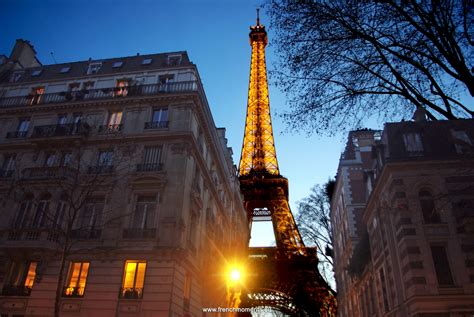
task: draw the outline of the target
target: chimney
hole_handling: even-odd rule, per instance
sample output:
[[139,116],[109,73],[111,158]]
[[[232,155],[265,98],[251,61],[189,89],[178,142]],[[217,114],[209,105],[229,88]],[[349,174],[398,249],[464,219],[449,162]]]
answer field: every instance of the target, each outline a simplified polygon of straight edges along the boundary
[[10,55],[10,60],[18,63],[24,68],[35,67],[43,66],[36,57],[36,52],[33,46],[30,42],[22,39],[17,39],[14,47]]
[[416,122],[420,122],[427,121],[426,111],[424,107],[417,107],[417,108],[414,113],[412,119]]

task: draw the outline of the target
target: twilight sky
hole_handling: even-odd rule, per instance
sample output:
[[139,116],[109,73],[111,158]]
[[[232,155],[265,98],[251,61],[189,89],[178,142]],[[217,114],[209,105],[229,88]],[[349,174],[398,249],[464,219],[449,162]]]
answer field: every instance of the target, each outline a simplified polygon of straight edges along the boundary
[[[8,56],[17,38],[28,40],[34,45],[42,64],[53,64],[52,51],[56,61],[60,63],[91,59],[96,59],[145,54],[186,50],[191,60],[197,65],[211,109],[217,127],[226,127],[229,144],[234,149],[234,163],[239,164],[245,120],[251,50],[248,38],[249,26],[255,24],[256,8],[261,1],[251,0],[130,0],[0,0],[0,28],[1,32],[0,53]],[[343,135],[339,134],[331,138],[315,136],[309,137],[303,132],[294,131],[284,132],[286,126],[277,115],[287,107],[285,97],[272,85],[270,76],[270,101],[277,154],[281,174],[289,179],[290,191],[290,203],[293,213],[297,213],[296,202],[306,196],[314,184],[323,183],[335,175],[339,157],[345,141]],[[267,69],[273,69],[272,30],[265,12],[261,12],[261,23],[267,26],[269,41],[267,49]],[[263,245],[271,243],[274,239],[264,228],[259,228],[253,235],[252,245]]]

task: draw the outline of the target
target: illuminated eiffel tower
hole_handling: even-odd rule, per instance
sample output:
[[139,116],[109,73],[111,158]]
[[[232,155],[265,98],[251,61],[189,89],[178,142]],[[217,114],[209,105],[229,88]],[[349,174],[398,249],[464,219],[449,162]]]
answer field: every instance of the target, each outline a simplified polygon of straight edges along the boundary
[[239,170],[239,178],[250,225],[254,221],[272,221],[277,247],[249,248],[249,256],[247,265],[248,277],[240,297],[240,307],[250,308],[255,307],[271,307],[293,316],[335,316],[336,303],[334,295],[320,274],[317,268],[318,261],[315,248],[305,247],[288,204],[288,180],[280,174],[276,154],[272,129],[265,57],[265,47],[268,43],[265,27],[260,23],[257,9],[257,22],[255,26],[250,27],[250,44],[252,48],[246,124]]

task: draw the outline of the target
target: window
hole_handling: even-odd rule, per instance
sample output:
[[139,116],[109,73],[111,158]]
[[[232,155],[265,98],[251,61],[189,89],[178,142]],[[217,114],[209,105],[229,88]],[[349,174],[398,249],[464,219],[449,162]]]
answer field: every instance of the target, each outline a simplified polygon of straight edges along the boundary
[[86,81],[88,82],[83,82],[82,85],[82,89],[85,90],[92,89],[94,85],[94,82],[92,81]]
[[142,65],[150,65],[152,63],[152,59],[150,58],[145,58],[144,60],[143,58]]
[[158,78],[158,79],[159,84],[163,84],[161,85],[167,84],[171,82],[173,82],[174,78],[174,74],[169,74],[165,75],[160,75]]
[[154,221],[155,217],[156,201],[156,196],[138,196],[136,206],[135,212],[133,216],[133,220],[132,227],[136,229],[150,229],[155,227],[155,223]]
[[31,196],[28,196],[21,202],[14,221],[13,226],[14,229],[22,229],[27,227],[29,218],[33,205]]
[[146,263],[145,261],[126,261],[124,270],[124,274],[123,278],[122,287],[119,294],[121,298],[136,298],[134,299],[142,298],[143,294],[144,280],[145,277]]
[[100,63],[90,63],[88,67],[87,74],[89,75],[93,74],[97,74],[98,73],[100,69],[102,64]]
[[431,252],[435,270],[437,277],[438,283],[440,287],[445,286],[451,286],[454,284],[447,255],[446,253],[446,249],[444,246],[436,245],[431,245]]
[[70,71],[71,67],[67,66],[63,67],[62,67],[60,71],[60,73],[68,73]]
[[32,89],[31,93],[28,97],[28,103],[31,105],[39,104],[41,102],[42,96],[43,95],[45,91],[44,87],[36,87]]
[[13,171],[15,166],[15,160],[16,156],[13,154],[9,155],[5,155],[4,160],[2,166],[2,171]]
[[90,264],[89,262],[71,262],[70,264],[68,276],[66,285],[63,291],[63,296],[68,297],[83,297],[85,289],[88,272]]
[[85,230],[93,235],[95,231],[100,230],[103,208],[104,210],[104,197],[98,197],[92,199],[88,202],[86,204],[81,215],[80,219],[80,230]]
[[183,303],[184,309],[185,311],[189,311],[190,301],[191,290],[192,278],[190,273],[188,272],[186,272],[183,289]]
[[168,120],[168,109],[166,108],[161,108],[159,109],[154,109],[153,111],[152,118],[152,122],[167,122]]
[[99,153],[98,162],[98,166],[112,166],[112,164],[113,152],[108,150],[106,151],[100,151]]
[[423,145],[421,139],[421,137],[419,133],[405,133],[407,134],[403,134],[403,137],[405,148],[409,155],[419,155],[423,150]]
[[122,111],[118,111],[110,113],[108,121],[108,125],[111,126],[116,126],[121,124],[122,118]]
[[42,73],[42,69],[36,69],[38,70],[33,70],[31,74],[31,76],[35,77],[40,75]]
[[70,152],[63,152],[61,158],[61,166],[70,166],[72,162],[72,153]]
[[68,205],[67,206],[66,196],[62,196],[57,205],[56,211],[52,220],[52,228],[55,229],[61,229],[64,220],[64,216],[66,212]]
[[24,71],[17,71],[13,72],[10,78],[10,82],[17,82],[21,79],[24,74]]
[[453,142],[457,153],[460,154],[469,153],[472,149],[472,144],[470,139],[466,132],[467,131],[451,130],[451,133],[453,138]]
[[49,211],[50,196],[49,194],[45,194],[38,203],[37,206],[36,211],[31,224],[31,228],[37,228],[35,229],[44,228],[46,223],[46,222]]
[[118,62],[114,62],[112,66],[112,68],[119,68],[123,66],[124,62],[120,61],[116,61]]
[[58,116],[57,125],[63,125],[67,124],[67,119],[68,115],[66,114],[59,114]]
[[389,305],[387,292],[386,285],[385,277],[383,269],[380,269],[379,273],[382,290],[383,299],[384,311],[387,312],[389,311]]
[[162,147],[160,146],[149,146],[151,147],[146,147],[145,146],[143,159],[142,164],[141,163],[138,167],[138,171],[154,171],[161,170],[161,153]]
[[20,118],[19,121],[16,132],[17,135],[15,136],[20,137],[26,137],[26,136],[28,132],[30,123],[30,119],[28,118]]
[[72,117],[72,123],[74,124],[76,124],[80,123],[80,122],[82,118],[82,113],[74,113]]
[[168,65],[175,66],[179,65],[181,62],[181,55],[168,55]]
[[56,162],[56,158],[57,158],[55,153],[48,153],[45,158],[44,165],[44,167],[52,167],[54,166]]
[[127,79],[123,79],[121,80],[117,80],[115,92],[114,96],[123,96],[123,97],[127,96],[128,92],[129,80]]
[[441,221],[440,216],[435,207],[434,201],[431,193],[427,190],[420,190],[419,195],[420,204],[423,215],[424,222],[428,224],[431,223],[440,223]]
[[35,280],[36,274],[37,262],[18,261],[18,262],[12,262],[9,271],[7,275],[7,281],[4,286],[3,291],[3,295],[18,296],[29,296]]

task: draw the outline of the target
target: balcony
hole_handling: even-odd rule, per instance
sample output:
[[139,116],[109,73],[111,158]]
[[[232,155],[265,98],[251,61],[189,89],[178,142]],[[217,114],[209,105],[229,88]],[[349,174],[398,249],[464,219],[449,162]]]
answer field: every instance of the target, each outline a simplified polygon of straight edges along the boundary
[[27,168],[22,171],[22,180],[34,180],[55,179],[63,179],[77,175],[77,170],[68,167],[62,166],[55,166],[51,167],[45,167]]
[[[105,99],[122,98],[133,98],[137,96],[145,96],[189,92],[200,91],[202,94],[202,90],[197,81],[184,81],[180,82],[162,83],[147,85],[128,86],[124,94],[124,87],[113,87],[97,89],[87,89],[79,91],[41,94],[41,98],[37,98],[33,101],[35,105],[52,104],[100,100]],[[32,102],[31,96],[26,95],[24,96],[0,98],[0,108],[14,107],[31,106]]]
[[123,232],[123,239],[152,239],[156,237],[156,228],[150,228],[146,229],[138,228],[125,228]]
[[122,129],[123,125],[121,124],[111,124],[107,125],[103,125],[99,126],[98,132],[102,134],[115,133],[120,132]]
[[83,287],[63,287],[62,293],[62,297],[75,298],[82,298],[84,295],[85,288]]
[[34,127],[34,129],[32,133],[31,138],[38,138],[57,137],[68,136],[81,135],[85,135],[89,132],[90,128],[87,123],[74,123],[72,124],[50,125],[38,126]]
[[4,285],[3,289],[2,290],[2,295],[5,296],[30,296],[31,292],[31,287],[26,286],[10,285]]
[[119,298],[124,299],[141,299],[143,296],[143,288],[120,288],[119,293]]
[[163,129],[168,128],[169,122],[170,121],[157,121],[153,122],[146,122],[144,126],[144,129]]
[[71,231],[71,238],[79,240],[88,240],[99,239],[101,236],[101,230],[99,229],[77,229]]
[[6,137],[6,138],[10,139],[25,138],[27,137],[28,131],[14,131],[10,132],[7,132]]
[[114,166],[112,165],[99,165],[95,166],[89,166],[88,170],[88,174],[109,174],[113,172]]
[[42,228],[38,229],[30,228],[32,229],[26,228],[19,228],[17,229],[8,230],[4,231],[6,234],[6,240],[14,242],[16,241],[20,241],[23,243],[27,241],[41,241],[42,246],[49,246],[46,244],[44,244],[45,241],[54,243],[59,241],[60,233],[54,229]]
[[161,163],[153,163],[149,164],[138,164],[137,167],[137,172],[146,172],[157,171],[161,171],[163,168],[163,164]]

